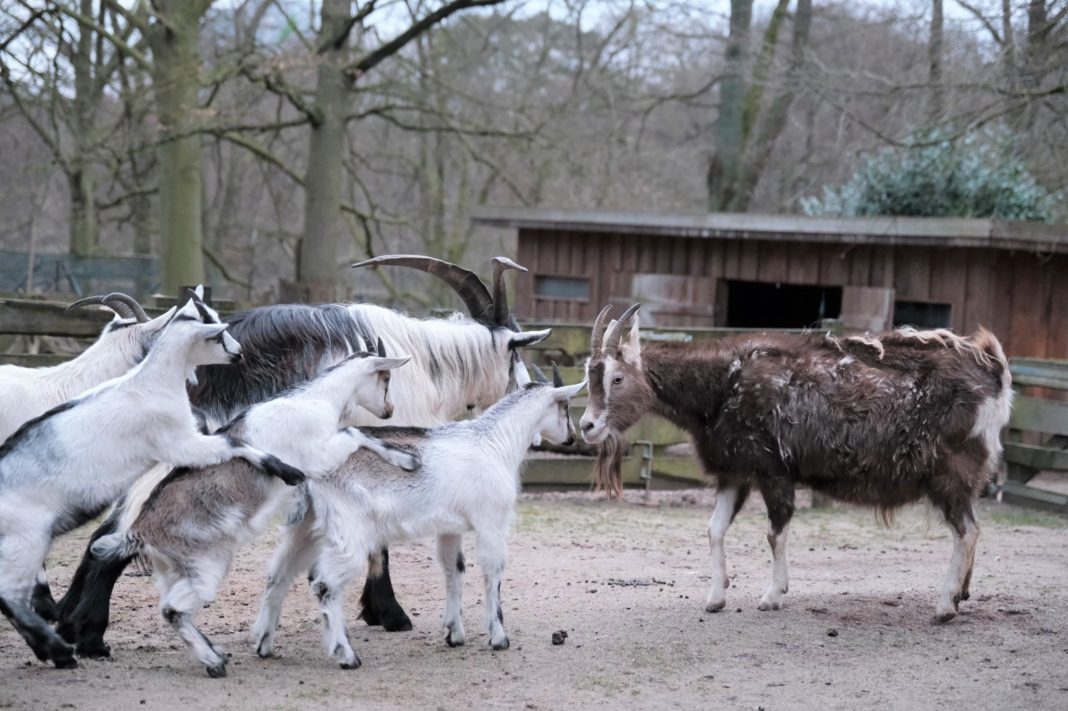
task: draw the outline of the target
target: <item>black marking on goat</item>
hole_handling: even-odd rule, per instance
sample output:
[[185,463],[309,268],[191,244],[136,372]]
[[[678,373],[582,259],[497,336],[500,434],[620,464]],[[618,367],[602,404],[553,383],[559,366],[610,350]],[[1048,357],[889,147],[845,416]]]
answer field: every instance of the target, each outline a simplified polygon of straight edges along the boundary
[[201,299],[193,295],[191,299],[200,316],[202,321],[207,324],[216,324],[220,323],[216,317],[209,311]]
[[329,601],[333,596],[333,592],[332,588],[322,581],[320,580],[311,583],[312,591],[313,593],[321,603]]
[[42,414],[23,423],[0,447],[0,461],[30,436],[44,422],[74,407],[87,398],[76,398],[56,406]]
[[500,602],[501,594],[501,582],[502,581],[498,580],[497,589],[497,618],[502,625],[504,621],[503,610]]
[[31,595],[31,606],[34,611],[46,621],[52,623],[58,621],[58,610],[56,602],[53,597],[48,582],[36,581],[33,587]]
[[126,320],[114,320],[109,322],[105,328],[105,333],[110,333],[136,325],[138,322],[135,320],[124,321]]
[[167,606],[161,612],[162,616],[169,624],[174,625],[178,623],[181,613],[174,608]]
[[460,573],[464,573],[466,569],[464,556],[462,552],[457,554],[456,566],[456,570]]
[[94,504],[87,507],[81,507],[63,510],[53,522],[51,534],[54,538],[80,527],[97,516],[112,504],[110,500]]

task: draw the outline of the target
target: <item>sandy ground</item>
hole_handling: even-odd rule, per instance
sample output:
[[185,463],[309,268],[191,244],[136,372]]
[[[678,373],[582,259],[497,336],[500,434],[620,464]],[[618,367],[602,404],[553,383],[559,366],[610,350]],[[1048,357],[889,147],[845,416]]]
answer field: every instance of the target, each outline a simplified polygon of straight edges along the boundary
[[[278,660],[259,660],[246,641],[274,535],[241,555],[216,602],[197,619],[207,635],[233,655],[228,679],[210,680],[159,617],[148,578],[127,576],[118,584],[111,632],[112,661],[84,661],[77,670],[59,671],[37,662],[7,623],[0,625],[0,708],[55,709],[258,709],[349,708],[413,709],[719,708],[777,709],[1068,708],[1068,520],[985,502],[972,599],[950,625],[932,625],[934,600],[950,555],[949,535],[919,508],[903,512],[895,528],[883,530],[868,511],[799,511],[790,535],[791,589],[781,612],[758,612],[756,606],[771,569],[760,502],[752,502],[728,534],[727,553],[732,579],[725,613],[704,613],[708,560],[705,526],[711,498],[707,492],[657,494],[651,502],[632,492],[625,503],[608,502],[581,494],[525,495],[520,506],[503,593],[511,650],[493,653],[485,645],[478,568],[470,564],[465,589],[466,648],[448,649],[438,625],[443,596],[440,573],[425,542],[393,549],[394,583],[416,626],[413,632],[389,634],[356,621],[358,590],[349,591],[350,628],[363,668],[342,672],[321,653],[315,607],[304,585],[294,586],[283,619]],[[89,528],[58,543],[49,567],[59,589],[64,588]],[[551,633],[562,628],[570,634],[563,646],[552,646]]]

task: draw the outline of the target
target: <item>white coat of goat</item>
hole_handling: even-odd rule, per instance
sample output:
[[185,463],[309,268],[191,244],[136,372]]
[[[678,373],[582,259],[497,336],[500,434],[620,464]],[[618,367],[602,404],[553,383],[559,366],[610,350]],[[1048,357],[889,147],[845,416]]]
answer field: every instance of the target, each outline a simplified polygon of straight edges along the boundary
[[226,332],[226,324],[202,322],[212,316],[196,297],[175,313],[143,361],[121,377],[109,381],[23,425],[0,448],[0,608],[42,661],[52,660],[58,667],[76,667],[72,648],[63,641],[31,607],[32,588],[54,538],[81,525],[112,503],[135,479],[159,461],[191,466],[205,466],[237,456],[293,484],[303,479],[303,474],[273,457],[226,436],[200,434],[188,400],[186,382],[198,365],[232,362],[240,357],[240,345]]
[[[214,598],[219,584],[230,568],[236,548],[262,533],[268,521],[295,489],[257,471],[244,462],[234,460],[196,470],[176,469],[157,486],[130,529],[99,538],[91,547],[95,556],[113,559],[144,555],[150,559],[161,598],[161,612],[213,678],[225,676],[227,659],[195,626],[193,615]],[[410,357],[388,358],[358,353],[309,381],[266,402],[253,406],[222,430],[254,446],[270,446],[275,453],[314,478],[333,471],[362,446],[392,465],[411,471],[419,467],[418,457],[363,434],[351,425],[358,405],[384,420],[394,411],[389,395],[390,370],[406,363]]]
[[499,588],[507,556],[507,538],[520,485],[518,470],[529,448],[543,440],[561,444],[574,438],[567,408],[569,399],[586,385],[582,383],[561,388],[534,383],[505,397],[477,419],[430,428],[362,428],[364,433],[418,454],[423,464],[418,472],[406,475],[363,453],[354,454],[339,470],[325,477],[307,481],[309,507],[302,519],[289,525],[271,563],[263,603],[252,633],[260,657],[271,656],[282,603],[295,576],[310,567],[310,587],[320,602],[324,648],[344,668],[357,668],[361,662],[349,643],[343,608],[344,587],[362,568],[369,552],[392,542],[436,536],[438,560],[444,571],[447,595],[443,621],[449,646],[465,644],[465,634],[461,618],[461,597],[464,562],[461,547],[463,533],[474,530],[477,538],[477,553],[485,584],[485,620],[493,649],[505,649],[510,645],[504,630]]
[[106,325],[97,340],[76,358],[52,367],[31,368],[14,365],[0,365],[0,442],[5,440],[27,421],[110,379],[120,376],[142,360],[163,327],[174,314],[169,312],[150,320],[135,300],[125,294],[113,293],[105,296],[88,297],[72,304],[68,309],[93,304],[103,305],[115,312],[116,318]]

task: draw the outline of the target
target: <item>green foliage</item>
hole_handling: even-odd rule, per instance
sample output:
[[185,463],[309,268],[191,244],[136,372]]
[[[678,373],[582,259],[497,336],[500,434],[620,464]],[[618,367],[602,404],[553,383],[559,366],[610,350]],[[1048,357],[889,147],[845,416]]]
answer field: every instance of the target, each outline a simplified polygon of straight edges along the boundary
[[860,167],[846,183],[836,188],[824,187],[822,198],[802,198],[801,207],[807,215],[860,216],[879,215],[906,216],[953,216],[1051,222],[1056,195],[1041,186],[1018,156],[1016,137],[1004,128],[970,133],[959,139],[943,138],[939,132],[925,132],[912,141],[913,146],[887,148],[863,158]]

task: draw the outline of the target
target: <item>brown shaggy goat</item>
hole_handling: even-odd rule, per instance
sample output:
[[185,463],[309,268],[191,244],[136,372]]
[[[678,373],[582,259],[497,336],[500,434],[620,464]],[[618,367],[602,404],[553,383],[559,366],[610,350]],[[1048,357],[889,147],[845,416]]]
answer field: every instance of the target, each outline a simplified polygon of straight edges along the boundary
[[[967,599],[978,533],[973,504],[986,482],[994,476],[1001,450],[1000,432],[1009,419],[1012,393],[1007,362],[997,338],[983,328],[967,339],[945,330],[919,331],[908,328],[876,336],[837,338],[827,335],[751,334],[698,343],[641,343],[635,305],[605,328],[608,306],[595,321],[587,370],[590,398],[580,426],[586,440],[602,444],[598,481],[618,487],[619,442],[623,432],[648,411],[666,418],[690,433],[703,468],[717,477],[717,499],[708,525],[712,557],[712,583],[705,609],[723,609],[728,582],[722,537],[754,485],[766,501],[769,520],[768,540],[773,554],[773,579],[760,601],[759,610],[779,609],[788,587],[785,547],[796,485],[802,484],[846,502],[875,507],[886,515],[895,508],[925,497],[942,513],[954,536],[953,558],[935,611],[938,622],[954,618],[959,601]],[[622,336],[631,319],[635,320],[628,336]]]

